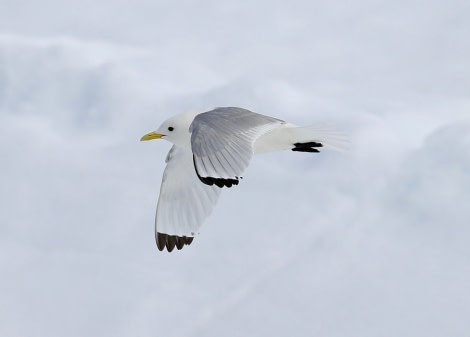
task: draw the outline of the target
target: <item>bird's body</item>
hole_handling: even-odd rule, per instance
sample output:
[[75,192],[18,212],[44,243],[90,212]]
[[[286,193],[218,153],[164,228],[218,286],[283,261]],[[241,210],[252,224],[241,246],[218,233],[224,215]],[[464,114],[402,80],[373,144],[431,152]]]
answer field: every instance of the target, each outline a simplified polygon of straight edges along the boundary
[[189,113],[178,115],[167,120],[156,131],[143,136],[141,140],[166,139],[174,144],[166,159],[167,165],[163,176],[156,216],[156,240],[158,248],[162,251],[165,247],[171,252],[175,246],[179,249],[190,244],[204,220],[211,212],[223,188],[230,187],[238,184],[253,154],[275,151],[286,150],[301,152],[319,152],[319,148],[340,148],[344,138],[340,134],[312,127],[299,127],[281,120],[252,112],[241,108],[219,108],[203,113]]

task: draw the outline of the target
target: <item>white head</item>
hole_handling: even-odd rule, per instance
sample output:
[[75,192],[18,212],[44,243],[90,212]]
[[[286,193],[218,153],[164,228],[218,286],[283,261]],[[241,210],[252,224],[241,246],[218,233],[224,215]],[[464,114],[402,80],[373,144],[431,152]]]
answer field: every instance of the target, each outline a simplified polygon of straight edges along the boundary
[[198,113],[192,112],[178,115],[171,118],[162,123],[158,129],[143,136],[140,140],[145,141],[155,139],[163,139],[167,140],[176,145],[183,147],[190,147],[191,145],[190,141],[191,135],[189,132],[189,128],[194,118]]

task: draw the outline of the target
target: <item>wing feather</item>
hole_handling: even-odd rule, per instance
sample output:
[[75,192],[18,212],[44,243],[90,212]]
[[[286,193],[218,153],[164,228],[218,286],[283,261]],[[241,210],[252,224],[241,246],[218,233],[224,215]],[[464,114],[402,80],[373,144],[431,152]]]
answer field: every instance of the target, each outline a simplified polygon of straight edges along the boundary
[[197,115],[190,126],[191,138],[191,145],[194,157],[193,161],[197,175],[201,181],[208,185],[225,186],[229,187],[237,183],[248,165],[253,154],[253,147],[257,138],[285,123],[284,121],[252,112],[241,108],[227,107],[229,108],[219,108]]
[[180,249],[185,245],[189,245],[205,219],[209,216],[218,200],[221,190],[215,186],[209,186],[200,182],[194,169],[192,155],[192,151],[175,146],[173,146],[168,154],[166,159],[167,165],[164,171],[156,213],[155,226],[155,231],[157,246],[161,251],[166,247],[169,252],[175,248]]

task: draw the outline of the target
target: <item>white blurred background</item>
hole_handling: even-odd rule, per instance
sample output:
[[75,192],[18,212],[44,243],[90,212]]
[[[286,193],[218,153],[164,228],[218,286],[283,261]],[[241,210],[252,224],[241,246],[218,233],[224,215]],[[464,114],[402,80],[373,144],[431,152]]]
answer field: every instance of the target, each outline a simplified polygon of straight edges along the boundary
[[[372,1],[348,2],[290,1],[114,1],[0,0],[0,336],[349,336],[470,336],[470,4],[465,1]],[[276,153],[254,157],[241,185],[226,191],[191,246],[170,254],[158,251],[153,240],[154,215],[168,142],[139,143],[140,137],[174,114],[192,110],[208,110],[218,106],[239,106],[300,125],[326,124],[350,134],[351,150],[346,153]]]

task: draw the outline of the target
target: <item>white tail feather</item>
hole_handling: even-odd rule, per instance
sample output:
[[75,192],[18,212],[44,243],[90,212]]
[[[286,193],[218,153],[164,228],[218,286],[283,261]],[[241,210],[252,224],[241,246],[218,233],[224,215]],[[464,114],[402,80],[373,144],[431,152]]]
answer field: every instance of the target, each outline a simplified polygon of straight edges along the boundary
[[349,147],[349,141],[347,136],[343,133],[332,129],[315,126],[300,127],[290,124],[284,124],[279,127],[263,135],[257,139],[254,145],[254,153],[260,153],[284,150],[290,150],[294,148],[296,143],[303,143],[314,142],[322,144],[321,148],[329,149],[339,151],[346,151]]
[[332,129],[313,126],[308,126],[306,127],[296,127],[293,129],[295,137],[293,138],[298,138],[298,142],[316,141],[322,144],[323,148],[337,151],[344,152],[349,149],[350,143],[349,139],[346,134],[336,130]]

